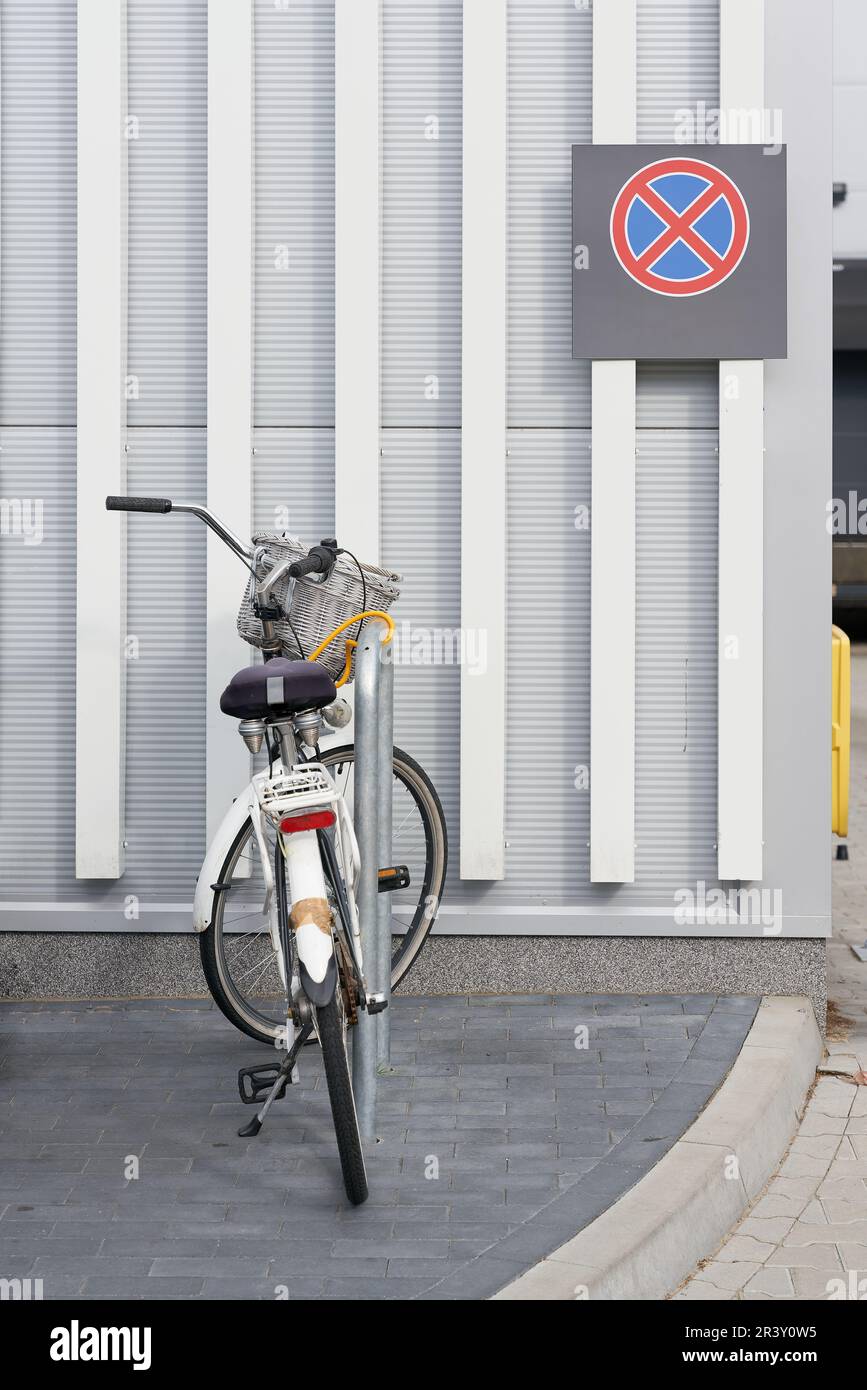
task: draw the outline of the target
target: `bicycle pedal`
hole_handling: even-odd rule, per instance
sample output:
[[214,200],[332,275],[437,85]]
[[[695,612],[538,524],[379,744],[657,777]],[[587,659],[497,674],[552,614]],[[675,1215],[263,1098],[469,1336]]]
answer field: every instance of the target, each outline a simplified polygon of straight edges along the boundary
[[369,1015],[377,1014],[385,1010],[388,1006],[389,1001],[383,993],[368,993],[366,996],[366,1009]]
[[[238,1084],[240,1097],[244,1104],[256,1104],[265,1099],[279,1078],[281,1071],[281,1063],[274,1062],[253,1067],[241,1068],[238,1073]],[[282,1098],[287,1085],[292,1084],[293,1077],[287,1073],[276,1099]]]
[[411,878],[408,867],[404,864],[378,869],[378,892],[389,892],[409,887],[411,882]]

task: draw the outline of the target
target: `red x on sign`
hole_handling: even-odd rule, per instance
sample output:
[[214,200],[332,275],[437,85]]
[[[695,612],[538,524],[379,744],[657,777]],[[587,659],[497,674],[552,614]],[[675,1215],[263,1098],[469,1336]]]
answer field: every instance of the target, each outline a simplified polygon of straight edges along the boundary
[[726,174],[708,162],[684,157],[656,161],[633,174],[617,195],[611,212],[610,235],[616,257],[627,274],[645,288],[664,295],[685,296],[700,294],[721,284],[736,269],[744,254],[749,236],[749,214],[741,191]]

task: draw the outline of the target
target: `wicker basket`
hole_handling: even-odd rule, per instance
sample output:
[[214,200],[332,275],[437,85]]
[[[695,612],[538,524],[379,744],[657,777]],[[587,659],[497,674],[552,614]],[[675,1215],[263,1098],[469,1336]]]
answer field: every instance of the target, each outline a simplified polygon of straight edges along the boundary
[[[346,553],[339,555],[330,577],[323,583],[311,576],[293,582],[286,575],[271,590],[272,600],[284,613],[289,599],[288,621],[280,620],[274,625],[285,655],[291,659],[306,659],[326,636],[354,614],[366,610],[388,610],[399,594],[400,575],[363,563],[364,585],[355,562]],[[266,549],[274,567],[288,559],[294,561],[305,557],[309,548],[298,538],[278,533],[261,533],[253,537],[254,545]],[[238,630],[243,639],[254,646],[262,647],[262,626],[252,607],[253,579],[251,575],[238,616]],[[358,637],[358,625],[331,643],[317,660],[336,680],[342,672],[345,664],[345,637]]]

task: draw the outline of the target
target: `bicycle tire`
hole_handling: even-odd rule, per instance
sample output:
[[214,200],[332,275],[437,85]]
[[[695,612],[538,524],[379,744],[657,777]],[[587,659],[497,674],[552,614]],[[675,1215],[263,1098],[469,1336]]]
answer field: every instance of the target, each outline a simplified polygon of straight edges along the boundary
[[326,1005],[316,1009],[316,1022],[345,1190],[349,1201],[354,1205],[361,1205],[368,1197],[368,1187],[362,1143],[359,1131],[338,994]]
[[[392,961],[392,989],[396,989],[406,978],[433,926],[446,877],[448,858],[447,830],[441,802],[430,778],[418,762],[400,748],[394,747],[395,776],[407,787],[422,818],[426,848],[426,860],[418,903]],[[200,958],[207,986],[218,1008],[238,1030],[260,1043],[273,1044],[279,1023],[266,1017],[237,990],[226,957],[223,930],[224,893],[215,893],[209,926],[199,937]],[[238,859],[252,832],[251,822],[247,818],[236,836],[221,867],[219,883],[231,883]],[[322,762],[327,768],[355,761],[353,745],[342,745],[322,753]]]
[[[422,817],[426,840],[426,863],[418,904],[396,953],[392,956],[391,988],[395,991],[406,978],[434,924],[444,889],[448,865],[448,837],[444,811],[436,789],[428,774],[413,757],[395,744],[393,751],[394,774],[409,790]],[[321,761],[327,767],[354,760],[354,745],[344,745],[326,750]]]

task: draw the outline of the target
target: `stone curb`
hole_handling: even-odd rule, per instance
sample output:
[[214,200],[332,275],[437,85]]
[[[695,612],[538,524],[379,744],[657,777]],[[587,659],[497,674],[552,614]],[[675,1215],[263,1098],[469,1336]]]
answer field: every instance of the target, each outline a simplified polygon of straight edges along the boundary
[[[778,1166],[796,1130],[823,1051],[811,1003],[804,997],[765,997],[743,1047],[723,1085],[691,1127],[645,1177],[582,1231],[494,1296],[506,1300],[663,1299],[703,1260],[712,1255]],[[729,1175],[736,1157],[735,1177]]]

